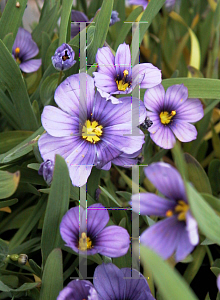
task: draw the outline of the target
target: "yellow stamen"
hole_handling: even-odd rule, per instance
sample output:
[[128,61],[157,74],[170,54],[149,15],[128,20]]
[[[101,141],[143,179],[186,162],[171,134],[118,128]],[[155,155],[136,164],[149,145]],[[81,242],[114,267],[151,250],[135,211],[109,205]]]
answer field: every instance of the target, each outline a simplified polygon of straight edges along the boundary
[[20,53],[20,48],[18,47],[15,48],[15,53],[18,54]]
[[100,140],[100,136],[102,136],[103,131],[102,133],[103,126],[98,124],[98,122],[97,121],[93,121],[87,120],[85,123],[85,124],[82,129],[82,137],[88,141],[94,144]]
[[169,113],[166,111],[162,112],[160,114],[161,123],[165,125],[169,124],[174,116],[176,115],[176,111],[171,111],[171,113]]
[[87,236],[85,232],[84,231],[81,235],[81,237],[79,239],[79,244],[78,249],[82,251],[85,251],[92,248],[93,246],[92,247],[92,242],[90,238],[88,237]]
[[184,201],[183,200],[179,200],[178,203],[178,204],[175,208],[175,212],[179,213],[178,214],[178,220],[181,221],[185,221],[186,219],[186,215],[189,209],[189,205]]
[[125,91],[129,86],[130,88],[130,83],[128,82],[126,82],[126,77],[127,77],[129,73],[128,70],[125,69],[123,72],[123,76],[124,75],[122,79],[120,80],[119,81],[117,77],[116,79],[116,83],[118,88],[118,90],[123,91]]
[[172,210],[168,210],[166,213],[166,216],[169,217],[173,216],[173,214]]

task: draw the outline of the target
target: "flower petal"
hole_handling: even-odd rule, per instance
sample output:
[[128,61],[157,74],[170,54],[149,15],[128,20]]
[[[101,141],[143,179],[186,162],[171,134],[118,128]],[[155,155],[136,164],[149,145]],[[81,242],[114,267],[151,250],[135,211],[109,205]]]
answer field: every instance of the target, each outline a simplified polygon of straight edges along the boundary
[[177,246],[175,257],[175,259],[177,262],[182,260],[190,253],[191,253],[194,248],[194,245],[192,245],[189,239],[188,234],[186,228],[183,227],[179,238],[179,242]]
[[39,50],[37,45],[32,38],[31,34],[26,30],[25,29],[20,27],[18,30],[14,43],[12,50],[13,55],[14,54],[16,48],[20,48],[19,58],[23,61],[29,60],[38,54]]
[[189,142],[196,139],[197,137],[197,131],[195,126],[191,124],[184,121],[178,120],[177,119],[169,126],[176,137],[176,138],[182,142]]
[[145,174],[147,177],[159,191],[161,193],[167,197],[167,198],[175,200],[182,200],[187,201],[186,196],[184,184],[182,179],[179,173],[175,168],[170,165],[166,163],[160,162],[156,163],[154,163],[145,168],[144,169]]
[[175,85],[171,86],[167,89],[165,97],[164,108],[169,112],[173,111],[171,110],[176,110],[187,100],[188,96],[188,89],[182,84],[178,85]]
[[124,279],[123,278],[124,276],[120,269],[115,266],[114,264],[110,263],[108,264],[103,264],[96,267],[93,278],[93,284],[99,295],[101,300],[123,299],[124,299],[124,292],[126,284]]
[[204,114],[203,107],[201,101],[198,99],[187,99],[181,106],[178,110],[178,115],[177,113],[176,118],[182,120],[186,122],[196,122],[203,118]]
[[128,71],[128,77],[132,76],[131,75],[131,55],[129,45],[128,45],[124,43],[122,44],[120,44],[116,52],[115,59],[116,73],[121,79],[124,76],[123,71],[126,70]]
[[100,231],[102,231],[107,224],[109,220],[109,215],[107,210],[102,204],[98,203],[92,205],[87,208],[87,230],[88,234],[90,237],[91,238],[95,237]]
[[81,136],[79,132],[79,123],[78,119],[73,117],[59,109],[55,107],[51,106],[46,106],[43,111],[41,118],[43,126],[48,133],[53,136],[58,137],[72,136],[76,135]]
[[[81,73],[79,74],[71,75],[59,85],[55,92],[54,99],[58,106],[65,112],[75,117],[79,117],[80,113],[80,119],[84,118],[84,121],[91,116],[92,109],[94,101],[95,95],[95,89],[94,82],[93,78],[85,73]],[[80,92],[80,84],[83,86]]]
[[[131,269],[129,268],[122,268],[121,271],[123,272],[125,279],[126,286],[125,291],[125,298],[123,299],[142,300],[142,299],[149,300],[155,300],[151,294],[150,288],[149,287],[147,281],[144,276],[134,269],[132,269],[132,276],[131,280],[129,277],[131,277]],[[144,298],[144,295],[147,294],[147,297]]]
[[[138,194],[132,195],[130,204],[132,205],[132,210],[133,210],[137,213],[141,212],[139,213],[142,215],[152,215],[156,216],[165,217],[168,210],[173,210],[176,204],[176,201],[171,200],[167,200],[154,194],[150,193],[142,193]],[[140,206],[139,208],[139,204],[140,202]]]
[[95,244],[100,254],[111,257],[119,257],[125,255],[128,251],[130,244],[130,237],[126,229],[122,228],[123,227],[112,225],[114,226],[109,226],[103,229],[97,236],[95,240]]
[[[75,252],[78,252],[79,229],[79,206],[69,209],[65,215],[64,215],[60,224],[60,233],[62,238],[66,243],[67,246],[72,248]],[[80,214],[83,213],[83,208],[81,208]]]
[[124,153],[121,154],[117,157],[112,160],[112,164],[113,163],[116,165],[122,166],[126,168],[127,167],[131,167],[133,165],[137,165],[138,161],[138,155],[141,153],[142,149],[140,149],[140,150],[132,154],[128,154]]
[[142,234],[140,238],[142,243],[152,249],[165,259],[167,259],[173,254],[177,247],[179,242],[180,234],[182,231],[182,227],[185,227],[184,222],[179,222],[175,216],[163,220],[153,225],[145,231]]
[[174,135],[172,131],[168,126],[164,126],[164,125],[158,122],[156,125],[155,122],[151,128],[150,126],[150,136],[153,141],[159,146],[162,148],[167,149],[172,149],[174,146],[176,142]]
[[110,162],[115,158],[121,154],[121,151],[116,148],[115,145],[112,145],[103,141],[100,143],[98,143],[95,145],[96,149],[96,157],[97,155],[95,162],[96,167],[99,169],[103,168],[106,164]]
[[191,213],[189,210],[186,215],[186,228],[188,235],[189,240],[191,244],[195,246],[196,245],[199,243],[199,236],[198,229],[198,225],[196,221],[191,214]]
[[152,88],[156,86],[161,83],[162,79],[161,76],[161,70],[154,66],[150,63],[140,63],[142,64],[135,65],[132,70],[132,84],[134,89],[134,83],[140,83],[140,88],[144,88],[144,89],[148,88]]
[[92,300],[98,300],[98,296],[96,291],[93,286],[91,282],[86,280],[73,280],[60,292],[57,298],[57,300],[67,300],[71,299],[76,300],[89,299],[87,298],[91,295],[93,295],[93,296]]
[[62,156],[63,158],[67,158],[73,151],[73,149],[77,148],[82,142],[81,138],[75,137],[64,137],[62,138],[58,137],[54,137],[46,133],[45,132],[40,138],[38,142],[39,149],[42,157],[45,161],[48,159],[54,161],[55,159],[55,155],[58,154]]
[[[115,62],[115,58],[110,49],[111,48],[105,47],[101,47],[103,48],[99,48],[96,55],[96,61],[98,64],[98,72],[101,74],[109,75],[111,78],[115,79],[117,75],[116,73]],[[96,75],[96,73],[92,73],[95,75]]]
[[42,63],[42,60],[40,59],[34,59],[26,61],[25,61],[20,64],[19,66],[22,71],[26,73],[29,73],[37,71],[40,67]]
[[160,84],[155,87],[150,89],[149,89],[145,92],[144,99],[144,103],[146,108],[151,111],[154,112],[160,113],[163,109],[164,105],[165,93],[164,87]]

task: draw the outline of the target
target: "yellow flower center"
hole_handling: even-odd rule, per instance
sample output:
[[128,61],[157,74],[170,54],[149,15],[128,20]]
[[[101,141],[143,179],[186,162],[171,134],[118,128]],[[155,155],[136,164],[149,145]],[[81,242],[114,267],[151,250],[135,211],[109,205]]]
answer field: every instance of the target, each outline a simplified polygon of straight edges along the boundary
[[15,53],[18,54],[20,53],[20,48],[18,47],[15,48]]
[[175,111],[171,111],[171,113],[166,112],[168,111],[162,112],[160,114],[161,123],[165,125],[169,124],[174,116],[176,115],[176,111],[174,110]]
[[94,144],[100,140],[100,136],[102,136],[102,132],[103,126],[98,124],[98,122],[97,121],[93,121],[87,120],[85,123],[85,124],[82,129],[82,135],[83,139],[85,139],[90,142]]
[[130,84],[131,83],[127,82],[126,81],[128,74],[128,70],[124,70],[123,73],[123,77],[120,81],[117,77],[116,79],[116,81],[115,79],[118,89],[118,90],[123,91],[125,91],[129,86],[130,88]]
[[79,244],[78,249],[82,251],[87,251],[85,250],[90,249],[94,246],[92,246],[92,242],[90,238],[88,237],[87,236],[85,232],[84,231],[81,235],[81,237],[79,239]]
[[169,217],[173,216],[174,213],[177,213],[178,215],[178,217],[177,217],[179,221],[185,221],[186,219],[186,215],[189,209],[189,205],[184,201],[183,200],[179,200],[177,205],[175,206],[174,211],[170,210],[169,209],[166,213],[166,216]]

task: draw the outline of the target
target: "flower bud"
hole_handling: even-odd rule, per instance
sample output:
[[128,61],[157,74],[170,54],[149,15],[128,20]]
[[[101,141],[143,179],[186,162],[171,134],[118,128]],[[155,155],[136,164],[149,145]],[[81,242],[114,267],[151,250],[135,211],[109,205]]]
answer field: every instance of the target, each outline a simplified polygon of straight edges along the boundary
[[63,43],[61,46],[56,49],[54,56],[52,56],[52,63],[55,69],[56,69],[59,71],[67,70],[68,69],[72,67],[76,62],[74,59],[75,55],[75,53],[71,47],[67,44]]
[[39,176],[40,175],[43,175],[43,177],[47,184],[50,185],[52,181],[54,168],[54,163],[50,160],[46,160],[45,162],[41,163],[40,167],[38,171]]
[[111,16],[110,22],[109,26],[111,26],[115,24],[115,23],[120,21],[120,18],[118,18],[119,13],[116,11],[112,11]]
[[28,260],[28,256],[25,254],[20,254],[18,258],[18,263],[21,265],[25,265],[26,264]]

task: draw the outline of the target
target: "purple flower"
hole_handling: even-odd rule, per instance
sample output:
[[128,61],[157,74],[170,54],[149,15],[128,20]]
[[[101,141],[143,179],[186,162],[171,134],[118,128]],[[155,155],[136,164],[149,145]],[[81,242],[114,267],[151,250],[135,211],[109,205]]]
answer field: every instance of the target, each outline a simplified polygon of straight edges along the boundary
[[[131,135],[132,125],[132,118],[131,97],[127,97],[123,98],[123,103],[116,105],[106,101],[102,98],[98,92],[95,94],[94,79],[83,72],[69,77],[59,85],[55,92],[54,98],[57,104],[61,109],[50,106],[45,107],[42,114],[42,124],[47,132],[39,140],[39,149],[44,161],[48,159],[54,161],[55,154],[59,154],[66,160],[73,185],[77,186],[81,186],[85,184],[91,172],[93,165],[103,169],[110,168],[110,163],[116,158],[124,154],[132,155],[141,150],[144,140],[144,136],[141,130],[137,131],[141,134],[137,136]],[[132,110],[136,120],[139,119],[140,125],[146,119],[146,110],[142,101],[133,97],[132,103],[137,104]],[[87,88],[82,89],[82,94],[80,98],[80,79],[83,83],[83,78]]]
[[37,44],[33,41],[31,34],[26,30],[22,28],[19,28],[18,31],[17,36],[16,36],[12,50],[12,55],[17,63],[18,63],[21,70],[26,73],[29,73],[37,71],[41,65],[41,59],[30,59],[37,55],[39,51]]
[[151,193],[143,193],[132,196],[132,209],[139,214],[139,198],[140,200],[140,215],[153,215],[166,218],[153,225],[141,234],[141,243],[142,243],[155,251],[165,259],[169,258],[175,251],[175,261],[179,261],[183,259],[192,251],[199,241],[199,237],[197,223],[190,212],[190,208],[188,203],[183,181],[177,170],[168,164],[162,162],[154,163],[144,169],[145,173],[147,177],[154,185],[167,199]]
[[86,280],[73,280],[60,292],[57,298],[57,300],[80,300],[84,299],[95,300],[99,300],[97,293],[91,282]]
[[52,181],[53,178],[54,164],[51,160],[47,159],[49,160],[44,161],[46,162],[41,163],[40,167],[38,171],[39,176],[40,175],[43,175],[43,177],[47,184],[50,185]]
[[167,9],[168,10],[172,10],[174,8],[176,1],[177,0],[166,0],[165,5],[165,6]]
[[145,10],[150,1],[151,0],[128,0],[130,5],[142,5],[144,9]]
[[[89,282],[85,280],[75,280],[70,282],[60,293],[57,300],[71,300],[69,299],[79,300],[84,299],[99,300],[155,300],[152,295],[145,277],[136,270],[132,268],[132,275],[137,277],[135,279],[131,277],[131,268],[124,268],[120,269],[111,263],[107,264],[103,264],[96,267],[94,274],[93,285]],[[77,297],[79,292],[81,297]],[[74,299],[70,297],[74,295]],[[94,290],[92,288],[94,284]]]
[[176,142],[175,137],[182,142],[189,142],[196,139],[197,135],[197,131],[194,125],[189,123],[199,121],[204,115],[202,104],[199,99],[188,99],[188,89],[183,84],[179,85],[174,85],[168,88],[165,95],[165,90],[161,84],[146,91],[144,97],[144,104],[148,110],[147,115],[154,124],[148,129],[151,139],[159,146],[165,149],[171,149]]
[[63,43],[61,46],[56,49],[54,56],[51,57],[54,68],[60,71],[67,70],[73,66],[76,62],[74,59],[75,55],[75,53],[71,47],[67,44]]
[[219,293],[220,291],[220,273],[217,277],[217,286]]
[[64,216],[61,222],[60,227],[60,233],[62,238],[66,243],[66,245],[78,253],[79,251],[82,255],[86,250],[88,255],[92,255],[98,253],[111,257],[117,257],[122,256],[126,254],[129,248],[130,242],[130,237],[126,229],[115,225],[109,226],[105,228],[109,220],[109,215],[107,210],[102,204],[98,203],[90,206],[86,210],[80,207],[80,225],[79,222],[79,207],[75,207],[70,209]]
[[107,100],[111,99],[112,103],[116,104],[121,102],[120,100],[112,96],[114,94],[126,94],[130,93],[135,86],[139,84],[141,88],[151,88],[161,83],[161,71],[150,63],[146,63],[138,64],[133,67],[131,73],[131,55],[129,45],[123,44],[119,45],[114,58],[114,56],[109,48],[105,47],[98,49],[96,56],[96,61],[98,64],[98,72],[94,72],[93,74],[95,78],[95,84],[102,97],[106,98]]
[[[88,22],[86,23],[92,22],[93,18],[90,21],[88,18],[83,12],[75,10],[72,10],[71,13],[71,21],[74,22]],[[77,24],[71,23],[71,39],[72,39],[80,32],[80,28],[79,24]],[[120,18],[118,18],[119,13],[116,11],[112,11],[110,22],[109,26],[111,26],[115,24],[115,23],[120,21]],[[98,12],[100,10],[99,8]]]

